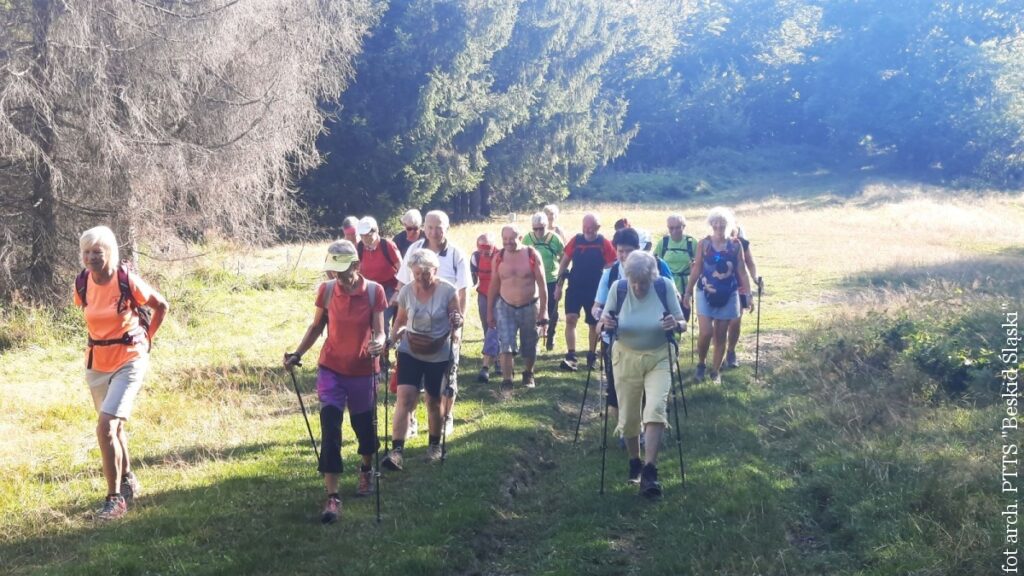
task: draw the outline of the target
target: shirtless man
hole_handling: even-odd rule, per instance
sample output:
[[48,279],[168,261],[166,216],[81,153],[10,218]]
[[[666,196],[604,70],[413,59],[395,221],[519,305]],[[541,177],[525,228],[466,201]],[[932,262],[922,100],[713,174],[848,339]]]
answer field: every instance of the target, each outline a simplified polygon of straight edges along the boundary
[[503,248],[494,258],[492,265],[493,272],[488,297],[488,326],[497,328],[502,372],[504,379],[501,385],[503,392],[511,391],[513,354],[517,353],[516,332],[520,334],[524,362],[523,383],[526,388],[536,387],[533,373],[538,341],[538,327],[547,324],[547,289],[541,256],[534,248],[521,244],[519,231],[513,224],[503,227],[501,232]]

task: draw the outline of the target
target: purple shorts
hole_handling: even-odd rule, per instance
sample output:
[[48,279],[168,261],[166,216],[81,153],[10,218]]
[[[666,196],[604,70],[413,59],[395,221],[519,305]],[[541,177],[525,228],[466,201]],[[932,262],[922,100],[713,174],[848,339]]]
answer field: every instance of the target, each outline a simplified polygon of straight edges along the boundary
[[374,384],[372,375],[360,376],[344,376],[323,366],[318,366],[317,387],[318,397],[321,404],[333,406],[343,411],[347,403],[350,414],[360,414],[374,409]]

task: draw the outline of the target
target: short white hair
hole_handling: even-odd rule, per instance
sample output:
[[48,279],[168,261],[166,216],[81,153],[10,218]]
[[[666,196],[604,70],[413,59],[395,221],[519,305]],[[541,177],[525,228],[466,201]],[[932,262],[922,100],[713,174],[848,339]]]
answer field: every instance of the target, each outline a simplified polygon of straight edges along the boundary
[[450,223],[448,215],[442,210],[431,210],[426,214],[424,219],[428,219],[432,217],[436,218],[439,222],[441,227],[445,229],[449,228]]
[[493,232],[485,232],[477,237],[476,243],[479,245],[483,240],[483,243],[489,246],[496,246],[496,239]]
[[735,222],[735,216],[731,210],[722,206],[716,206],[710,210],[706,220],[709,226],[712,226],[714,222],[723,222],[727,233],[731,231]]
[[423,217],[418,209],[410,209],[402,216],[400,220],[403,225],[407,226],[422,227]]
[[531,222],[531,226],[548,226],[548,219],[547,215],[543,212],[538,212],[532,215]]
[[687,223],[685,218],[682,214],[675,213],[668,215],[666,222],[667,224],[671,224],[671,222],[676,221],[684,227],[688,224]]
[[642,250],[634,250],[627,258],[622,268],[623,276],[632,281],[647,280],[652,280],[658,276],[658,268],[654,256]]
[[349,216],[343,219],[342,226],[344,228],[355,228],[359,222],[359,218],[353,216]]
[[439,268],[440,264],[437,254],[431,250],[426,248],[421,248],[412,253],[412,254],[409,258],[409,262],[408,264],[410,268],[423,267],[427,267],[435,269],[435,270]]
[[554,219],[558,217],[559,213],[559,209],[557,205],[553,204],[548,204],[543,207],[542,211],[548,216]]
[[[86,230],[80,237],[80,260],[81,254],[87,247],[98,246],[104,250],[108,256],[108,264],[112,270],[119,261],[119,249],[115,234],[108,226],[99,226]],[[84,258],[81,264],[86,265]]]

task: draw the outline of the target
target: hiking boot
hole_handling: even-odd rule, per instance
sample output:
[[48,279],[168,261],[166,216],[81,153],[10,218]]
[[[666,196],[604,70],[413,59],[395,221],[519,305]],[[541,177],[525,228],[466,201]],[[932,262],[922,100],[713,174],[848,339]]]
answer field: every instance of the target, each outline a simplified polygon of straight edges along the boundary
[[531,389],[536,387],[534,376],[532,371],[524,371],[522,379],[524,387],[528,389]]
[[484,366],[480,370],[477,379],[477,381],[481,383],[485,383],[489,382],[490,377],[489,372],[489,367]]
[[640,495],[651,499],[660,498],[662,495],[662,488],[657,479],[657,469],[655,465],[649,463],[644,466],[641,472],[640,483]]
[[341,512],[342,506],[340,498],[333,496],[329,496],[326,501],[321,516],[321,523],[326,524],[331,524],[336,522]]
[[122,496],[128,505],[132,504],[135,497],[141,495],[141,486],[136,476],[131,471],[127,471],[122,476],[120,487]]
[[453,414],[449,411],[444,424],[444,434],[447,436],[451,436],[454,431],[454,421]]
[[102,508],[97,514],[96,518],[101,521],[110,521],[122,518],[127,512],[127,506],[124,498],[120,495],[107,496]]
[[711,372],[710,374],[710,378],[713,384],[717,385],[721,385],[722,381],[720,372]]
[[578,370],[578,363],[575,357],[566,356],[561,362],[560,367],[563,371],[570,371],[574,372]]
[[373,480],[376,472],[372,469],[364,470],[360,469],[358,473],[358,479],[356,491],[356,495],[359,497],[363,497],[371,495],[374,491],[374,487]]
[[705,378],[706,370],[706,364],[698,364],[696,368],[695,377],[698,382],[702,382]]
[[726,368],[738,368],[739,365],[735,351],[731,352],[727,352],[726,359]]
[[397,471],[403,471],[403,452],[393,448],[381,461],[381,465],[386,468]]
[[429,463],[433,463],[441,461],[443,455],[441,446],[438,444],[432,444],[428,446],[427,451],[425,457],[425,461]]
[[595,352],[587,352],[587,366],[588,370],[593,369],[596,363],[597,356]]
[[639,457],[634,459],[630,459],[628,463],[628,483],[636,485],[640,484],[641,478],[641,471],[643,467],[643,462]]
[[415,437],[418,436],[418,420],[416,414],[412,413],[410,417],[409,425],[407,431],[407,438]]

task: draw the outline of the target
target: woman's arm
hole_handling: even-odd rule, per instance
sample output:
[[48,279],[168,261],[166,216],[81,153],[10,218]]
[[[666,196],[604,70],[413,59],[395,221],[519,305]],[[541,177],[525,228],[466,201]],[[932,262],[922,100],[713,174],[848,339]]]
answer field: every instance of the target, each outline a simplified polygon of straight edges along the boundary
[[146,306],[150,307],[153,311],[147,336],[150,343],[152,343],[154,337],[161,325],[169,309],[169,304],[165,298],[158,292],[154,291],[147,301]]

